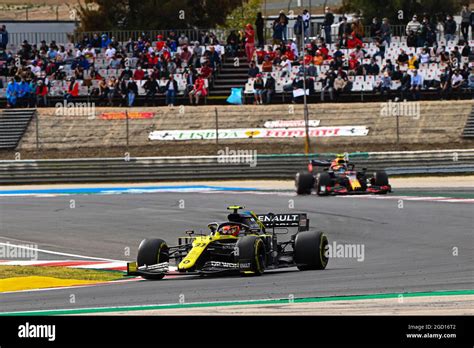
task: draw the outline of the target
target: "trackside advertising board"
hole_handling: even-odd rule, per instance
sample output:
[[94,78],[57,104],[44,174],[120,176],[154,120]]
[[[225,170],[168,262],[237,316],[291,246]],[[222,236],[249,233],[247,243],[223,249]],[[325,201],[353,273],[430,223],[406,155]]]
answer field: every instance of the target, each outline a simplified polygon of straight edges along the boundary
[[[249,128],[247,129],[220,129],[218,135],[219,139],[235,139],[264,138],[298,138],[305,137],[305,128],[294,128],[290,129],[280,128],[269,129],[259,128]],[[149,140],[171,141],[176,140],[216,140],[216,130],[210,129],[206,130],[176,130],[154,131],[149,134]],[[336,127],[314,127],[309,129],[309,137],[328,137],[351,136],[367,136],[369,131],[366,126],[340,126]]]

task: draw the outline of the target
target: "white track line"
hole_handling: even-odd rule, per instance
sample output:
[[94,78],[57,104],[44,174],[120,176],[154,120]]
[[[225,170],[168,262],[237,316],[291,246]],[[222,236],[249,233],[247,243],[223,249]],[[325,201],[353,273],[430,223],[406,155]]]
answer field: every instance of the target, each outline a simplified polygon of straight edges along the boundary
[[0,246],[1,245],[9,247],[22,249],[29,250],[33,250],[37,252],[54,255],[72,257],[77,258],[94,260],[99,261],[121,262],[126,262],[122,260],[118,260],[103,258],[94,257],[81,255],[76,254],[64,253],[53,251],[43,249],[39,249],[26,246],[10,244],[11,243],[6,243],[0,242]]

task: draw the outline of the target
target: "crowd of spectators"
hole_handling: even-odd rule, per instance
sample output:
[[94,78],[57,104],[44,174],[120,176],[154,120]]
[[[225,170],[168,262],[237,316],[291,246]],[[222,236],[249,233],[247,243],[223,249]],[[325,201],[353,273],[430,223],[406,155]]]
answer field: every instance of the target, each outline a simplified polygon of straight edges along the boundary
[[178,94],[189,97],[190,101],[197,104],[207,95],[209,82],[213,79],[221,64],[223,48],[213,33],[202,32],[198,40],[191,42],[184,33],[178,36],[174,31],[168,32],[167,36],[157,35],[154,39],[145,34],[127,42],[120,42],[106,34],[96,34],[84,37],[76,44],[59,45],[54,41],[48,43],[43,40],[39,45],[31,44],[25,40],[22,45],[14,50],[8,50],[8,36],[4,25],[0,34],[0,76],[5,77],[0,79],[0,89],[6,88],[8,107],[23,106],[46,106],[50,95],[62,95],[67,102],[81,96],[96,97],[98,105],[122,105],[133,106],[139,94],[145,95],[145,104],[155,105],[159,95],[164,95],[168,106],[174,106]]
[[[444,22],[435,25],[429,16],[423,15],[420,23],[416,14],[406,25],[406,36],[402,37],[393,35],[391,26],[387,18],[374,18],[366,33],[360,18],[354,17],[350,20],[342,15],[337,24],[330,8],[326,9],[321,35],[309,37],[305,20],[306,10],[296,18],[293,30],[294,35],[290,38],[285,37],[288,17],[282,12],[273,24],[273,44],[258,47],[251,59],[248,72],[249,80],[246,87],[246,93],[253,93],[255,104],[270,103],[279,86],[281,91],[291,92],[306,87],[312,95],[319,91],[322,102],[327,94],[331,100],[336,100],[341,93],[362,90],[380,93],[388,98],[397,95],[403,99],[408,98],[418,101],[422,90],[438,91],[440,99],[456,94],[464,88],[474,88],[473,59],[474,14],[464,5],[461,15],[461,24],[459,29],[451,14],[447,16]],[[471,41],[469,41],[469,26],[473,27],[471,31]]]
[[58,44],[54,41],[32,44],[25,40],[21,46],[8,49],[9,36],[5,25],[0,26],[0,91],[4,91],[9,107],[22,106],[47,106],[50,96],[61,96],[68,102],[84,96],[95,98],[98,105],[135,105],[138,96],[143,96],[146,105],[156,105],[160,94],[168,106],[175,105],[178,94],[188,98],[191,104],[199,104],[208,95],[208,89],[221,65],[225,46],[225,54],[232,57],[244,54],[249,62],[247,91],[251,90],[256,104],[271,103],[274,94],[308,88],[311,94],[320,93],[322,99],[337,100],[342,92],[375,91],[388,98],[398,94],[401,98],[419,99],[423,90],[437,91],[442,99],[474,85],[473,66],[474,13],[464,6],[460,14],[461,21],[459,26],[450,14],[441,20],[425,15],[413,16],[406,25],[403,36],[395,36],[387,18],[373,18],[370,26],[364,26],[360,18],[342,16],[338,18],[326,7],[320,32],[314,37],[310,14],[306,9],[297,15],[289,16],[282,11],[272,24],[272,44],[265,42],[265,23],[261,13],[257,14],[256,20],[241,30],[231,31],[222,46],[213,32],[200,32],[198,40],[192,41],[183,33],[172,31],[152,37],[144,33],[139,37],[120,42],[104,33],[84,37],[74,44]]

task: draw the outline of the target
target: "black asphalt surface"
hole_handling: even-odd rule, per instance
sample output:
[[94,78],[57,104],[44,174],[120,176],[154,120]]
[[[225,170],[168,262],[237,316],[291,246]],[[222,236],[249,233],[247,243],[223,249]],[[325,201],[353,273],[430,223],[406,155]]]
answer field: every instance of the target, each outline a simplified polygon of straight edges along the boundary
[[[396,200],[385,200],[307,196],[300,197],[277,194],[222,193],[155,193],[135,195],[86,195],[55,197],[0,197],[0,243],[5,241],[38,244],[39,248],[61,252],[121,260],[134,260],[139,242],[145,237],[162,237],[172,246],[185,230],[205,231],[208,222],[223,220],[227,216],[226,206],[240,204],[259,213],[277,212],[307,212],[311,222],[311,227],[326,232],[331,243],[364,245],[364,258],[361,262],[354,258],[332,258],[326,270],[302,272],[292,269],[264,274],[260,277],[228,277],[210,278],[188,277],[59,290],[5,294],[0,294],[0,312],[37,310],[178,303],[181,295],[186,302],[243,300],[256,299],[323,296],[467,289],[474,289],[474,204],[403,201],[403,206]],[[41,254],[41,259],[55,259],[59,257]],[[70,304],[70,294],[75,294],[76,303]],[[72,199],[76,208],[70,208]]]

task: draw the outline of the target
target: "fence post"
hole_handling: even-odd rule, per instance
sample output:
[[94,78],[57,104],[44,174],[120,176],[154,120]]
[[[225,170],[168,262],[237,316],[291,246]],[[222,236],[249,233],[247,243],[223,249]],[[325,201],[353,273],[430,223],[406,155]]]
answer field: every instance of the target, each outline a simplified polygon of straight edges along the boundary
[[35,111],[36,125],[36,150],[39,151],[39,118],[37,110]]
[[127,152],[129,148],[129,121],[128,110],[125,111],[126,115],[126,142]]
[[396,128],[397,140],[397,145],[399,145],[400,140],[399,123],[399,112],[397,112],[396,117],[396,126],[397,130]]
[[219,130],[218,117],[218,111],[216,106],[215,111],[215,115],[216,131],[216,145],[220,144],[219,143],[219,138],[218,134]]

